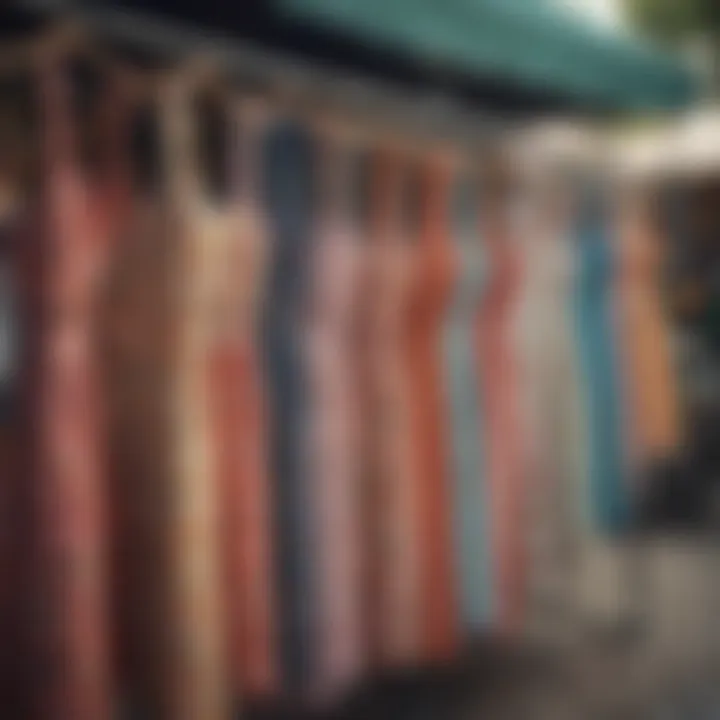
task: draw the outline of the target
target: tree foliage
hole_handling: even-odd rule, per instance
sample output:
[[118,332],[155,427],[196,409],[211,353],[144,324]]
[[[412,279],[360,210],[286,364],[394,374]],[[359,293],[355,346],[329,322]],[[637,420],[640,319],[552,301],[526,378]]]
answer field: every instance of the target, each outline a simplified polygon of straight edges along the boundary
[[720,43],[720,0],[625,0],[628,16],[632,24],[642,32],[659,41],[673,44],[696,38],[710,39],[715,44]]

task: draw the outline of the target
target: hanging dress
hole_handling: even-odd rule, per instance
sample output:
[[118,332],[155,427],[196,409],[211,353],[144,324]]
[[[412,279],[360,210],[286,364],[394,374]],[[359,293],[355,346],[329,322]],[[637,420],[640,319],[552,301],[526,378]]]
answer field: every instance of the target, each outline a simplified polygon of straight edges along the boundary
[[230,162],[229,221],[225,229],[225,249],[217,255],[216,280],[220,314],[210,360],[210,373],[213,386],[213,414],[217,445],[217,469],[221,502],[219,512],[228,656],[234,692],[244,698],[259,699],[274,695],[280,687],[276,637],[276,598],[274,590],[269,462],[267,444],[267,414],[264,369],[261,359],[260,316],[264,293],[267,259],[269,254],[268,235],[260,197],[259,159],[265,123],[260,110],[249,101],[242,101],[230,114]]
[[382,149],[372,157],[369,169],[368,210],[368,235],[365,278],[360,290],[365,311],[366,373],[363,438],[364,536],[366,543],[366,611],[370,656],[375,669],[407,667],[419,661],[421,636],[417,489],[411,452],[410,393],[403,321],[406,316],[409,288],[410,239],[404,209],[408,187],[407,171],[401,156],[392,149]]
[[683,450],[682,425],[677,382],[670,345],[670,333],[659,286],[662,259],[659,235],[653,227],[649,209],[640,204],[648,200],[634,197],[625,206],[618,225],[620,273],[617,323],[624,362],[623,366],[630,419],[632,425],[633,453],[642,486],[633,488],[639,497],[647,495],[653,489],[642,484],[652,483],[658,474],[672,471]]
[[316,175],[314,142],[309,132],[291,121],[279,121],[268,128],[263,145],[264,200],[272,249],[265,307],[264,327],[269,419],[268,445],[274,512],[279,632],[283,687],[288,693],[306,695],[317,673],[316,659],[318,636],[315,615],[318,599],[317,554],[312,494],[314,490],[309,472],[308,446],[309,394],[305,349],[310,282],[310,263],[314,239]]
[[228,716],[229,701],[224,660],[216,492],[207,370],[213,314],[214,267],[223,234],[200,197],[199,167],[193,136],[196,131],[190,113],[193,89],[191,80],[177,76],[165,81],[150,101],[144,131],[160,139],[160,147],[142,146],[142,160],[156,160],[144,187],[136,187],[132,211],[116,254],[105,300],[106,362],[112,396],[112,457],[119,529],[118,584],[126,704],[129,714],[177,720],[211,720]]
[[561,216],[550,218],[541,214],[523,228],[519,245],[523,256],[524,280],[519,297],[516,332],[528,458],[527,488],[528,508],[527,516],[529,631],[538,639],[552,642],[573,639],[580,589],[579,567],[581,535],[587,524],[584,514],[585,462],[582,399],[572,313],[574,282],[573,245],[566,218]]
[[448,393],[451,451],[448,460],[448,475],[451,479],[454,502],[455,573],[462,628],[471,635],[489,629],[494,611],[492,557],[489,532],[489,499],[484,451],[484,410],[480,384],[479,367],[483,360],[476,351],[475,330],[487,280],[487,264],[480,236],[479,208],[480,196],[475,183],[463,176],[457,180],[453,192],[452,215],[456,281],[445,322],[444,341],[444,363]]
[[309,466],[313,487],[318,594],[315,610],[318,635],[316,651],[317,671],[315,693],[320,702],[335,699],[358,680],[361,667],[362,631],[360,593],[360,494],[356,442],[355,356],[351,345],[356,297],[358,249],[359,241],[353,219],[353,149],[337,128],[319,128],[325,137],[319,137],[320,159],[320,200],[315,227],[315,239],[312,251],[307,356],[309,398]]
[[485,431],[488,480],[490,491],[492,549],[495,569],[495,625],[501,633],[516,633],[524,617],[526,576],[525,518],[525,443],[520,402],[519,372],[513,339],[513,318],[522,276],[516,240],[513,234],[508,199],[494,194],[488,198],[482,235],[489,260],[489,280],[478,325],[478,347],[483,397],[485,404]]
[[457,612],[452,544],[451,484],[447,469],[449,443],[445,380],[441,363],[443,322],[452,283],[452,253],[450,243],[450,203],[452,183],[451,170],[440,161],[422,168],[419,180],[418,237],[413,246],[411,287],[406,331],[411,390],[411,412],[412,432],[420,505],[421,598],[423,638],[422,657],[426,660],[444,660],[453,656],[458,642]]
[[587,460],[589,519],[597,531],[612,533],[626,529],[629,519],[629,499],[624,470],[619,373],[612,315],[612,294],[615,287],[614,266],[607,221],[597,199],[587,198],[580,205],[575,231],[578,269],[575,297],[575,322],[581,369],[588,436]]
[[21,716],[88,719],[109,716],[113,711],[110,634],[109,582],[109,533],[106,489],[104,398],[99,372],[97,321],[98,302],[117,220],[124,209],[122,179],[115,174],[115,158],[122,149],[122,111],[103,115],[98,106],[110,102],[109,85],[89,111],[97,114],[104,142],[101,174],[93,178],[81,164],[73,114],[74,87],[69,72],[69,59],[64,52],[43,58],[36,76],[40,127],[40,157],[42,166],[39,205],[33,208],[32,222],[16,247],[21,365],[18,400],[22,425],[20,441],[22,457],[15,479],[25,486],[17,499],[18,528],[25,534],[16,538],[18,596],[14,615],[18,640],[20,693],[28,693]]

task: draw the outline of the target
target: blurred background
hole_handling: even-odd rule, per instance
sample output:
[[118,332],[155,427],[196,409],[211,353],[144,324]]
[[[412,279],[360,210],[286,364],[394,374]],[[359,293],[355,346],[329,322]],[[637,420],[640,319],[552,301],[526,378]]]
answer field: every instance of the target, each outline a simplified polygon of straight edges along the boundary
[[0,707],[7,720],[213,720],[232,717],[419,720],[708,719],[720,716],[720,553],[720,4],[712,0],[56,0],[16,0],[0,7]]

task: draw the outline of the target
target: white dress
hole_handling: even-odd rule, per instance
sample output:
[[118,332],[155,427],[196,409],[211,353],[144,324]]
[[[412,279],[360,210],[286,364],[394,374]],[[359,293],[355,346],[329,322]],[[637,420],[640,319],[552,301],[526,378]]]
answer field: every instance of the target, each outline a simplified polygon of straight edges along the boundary
[[573,617],[577,609],[578,589],[578,542],[583,524],[584,453],[585,433],[582,421],[581,390],[572,323],[573,261],[570,240],[560,231],[548,232],[544,235],[540,232],[525,232],[522,237],[523,281],[515,328],[522,387],[523,416],[529,447],[527,538],[530,556],[530,629],[549,639],[567,638],[573,631]]

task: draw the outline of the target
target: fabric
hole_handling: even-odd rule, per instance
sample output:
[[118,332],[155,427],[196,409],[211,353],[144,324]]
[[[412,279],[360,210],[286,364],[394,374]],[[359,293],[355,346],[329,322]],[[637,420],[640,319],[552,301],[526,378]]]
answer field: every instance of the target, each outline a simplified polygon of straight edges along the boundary
[[[24,637],[30,657],[34,707],[27,716],[88,719],[111,715],[113,707],[108,587],[109,537],[106,489],[104,399],[99,371],[96,311],[116,222],[123,207],[121,179],[113,175],[111,165],[105,165],[106,174],[91,178],[79,163],[79,143],[72,122],[72,86],[64,58],[55,57],[41,68],[37,81],[39,115],[44,132],[40,142],[43,171],[38,225],[29,232],[22,262],[23,332],[28,332],[25,410],[29,415],[23,446],[35,456],[24,472],[31,536],[25,540],[33,548],[24,611],[31,635]],[[104,162],[120,152],[117,119],[98,118],[106,142]]]
[[491,526],[492,550],[495,560],[494,578],[496,602],[495,626],[503,633],[517,633],[524,618],[525,606],[527,562],[524,526],[526,490],[525,446],[520,405],[519,369],[513,341],[512,324],[520,284],[522,280],[520,260],[512,231],[511,217],[506,201],[493,195],[487,199],[483,237],[490,265],[490,278],[477,328],[481,377],[486,416],[485,428],[487,465],[491,502]]
[[367,273],[362,293],[367,299],[365,314],[367,350],[366,387],[368,401],[364,418],[364,455],[374,460],[364,468],[365,499],[364,514],[366,527],[367,617],[371,659],[375,669],[407,666],[419,660],[421,647],[419,518],[418,489],[411,443],[409,363],[405,345],[404,325],[410,288],[411,241],[403,221],[403,196],[406,180],[402,158],[392,148],[378,152],[372,159],[368,192],[369,212],[369,236],[367,254]]
[[308,371],[304,354],[311,256],[313,239],[316,178],[314,145],[310,136],[302,127],[287,121],[279,121],[267,131],[263,148],[263,193],[273,251],[266,295],[264,326],[270,424],[268,446],[273,484],[277,585],[280,621],[279,635],[284,689],[290,694],[306,694],[317,673],[318,628],[313,614],[318,602],[317,552],[311,481],[307,457],[308,403]]
[[156,129],[158,163],[157,184],[136,193],[114,261],[105,301],[106,356],[112,412],[111,457],[118,528],[118,607],[127,711],[160,719],[210,720],[228,716],[229,701],[224,660],[218,537],[218,517],[207,368],[209,352],[215,256],[224,238],[224,227],[203,205],[197,181],[198,166],[192,139],[194,128],[189,115],[190,90],[180,78],[174,78],[151,99],[150,116]]
[[662,304],[659,285],[662,257],[659,237],[653,228],[647,207],[624,207],[618,230],[620,261],[619,304],[618,322],[625,361],[624,370],[626,375],[638,462],[648,464],[677,456],[682,446],[682,434],[676,374],[673,370],[668,323]]
[[[664,257],[659,232],[651,215],[647,196],[627,197],[616,220],[619,262],[619,288],[616,322],[622,360],[621,371],[624,382],[628,424],[632,441],[631,456],[635,482],[631,488],[644,526],[701,527],[708,518],[711,506],[703,487],[703,472],[698,466],[692,467],[685,464],[686,445],[679,396],[679,374],[672,355],[669,321],[662,301],[660,283]],[[693,433],[695,448],[701,447],[704,432]]]
[[353,186],[351,150],[338,138],[327,138],[320,147],[319,199],[311,261],[311,284],[308,341],[306,345],[310,402],[308,435],[310,473],[313,479],[313,489],[318,587],[316,612],[318,629],[316,696],[326,702],[345,692],[359,679],[362,666],[362,630],[360,532],[360,495],[357,448],[357,408],[354,355],[351,343],[357,298],[359,239],[351,214]]
[[459,178],[455,184],[452,210],[454,253],[454,265],[457,275],[445,322],[444,341],[444,363],[448,393],[451,452],[448,459],[448,476],[451,480],[454,501],[455,573],[463,629],[473,634],[485,631],[491,626],[494,611],[493,572],[489,530],[489,499],[484,441],[484,409],[480,384],[480,365],[484,360],[476,353],[475,330],[488,278],[487,262],[482,242],[479,216],[480,194],[474,183],[466,178]]
[[421,168],[417,239],[413,246],[412,272],[407,324],[407,346],[411,391],[412,452],[415,456],[420,505],[419,545],[421,556],[421,598],[423,638],[422,657],[430,661],[451,658],[457,647],[458,634],[452,539],[451,487],[446,465],[449,455],[448,422],[444,378],[441,364],[442,342],[442,325],[450,292],[453,272],[448,221],[452,182],[450,171],[439,163]]
[[579,360],[573,329],[574,249],[566,211],[551,208],[533,212],[525,221],[518,244],[522,257],[524,281],[519,294],[515,328],[528,463],[527,486],[527,534],[529,553],[529,631],[537,638],[552,641],[572,640],[571,633],[576,633],[579,605],[581,549],[588,522],[586,510],[587,456]]
[[578,272],[575,299],[575,313],[576,335],[579,348],[588,432],[588,493],[592,524],[601,532],[615,532],[625,528],[629,520],[629,504],[627,479],[624,472],[619,375],[617,348],[613,331],[611,298],[615,287],[615,271],[607,223],[597,198],[587,197],[579,210],[576,231]]
[[214,285],[217,298],[217,316],[209,363],[213,402],[214,433],[217,439],[217,478],[219,483],[221,548],[230,673],[235,693],[245,698],[265,697],[278,693],[280,684],[276,620],[277,601],[273,571],[272,513],[268,450],[268,412],[260,333],[261,313],[270,247],[266,223],[260,202],[259,154],[263,128],[256,126],[243,111],[231,119],[232,131],[229,140],[233,178],[230,196],[226,206],[225,246],[217,256]]
[[[123,206],[123,184],[113,163],[122,149],[122,111],[93,117],[105,142],[101,172],[92,178],[79,162],[80,152],[72,116],[72,87],[64,58],[56,57],[31,73],[33,120],[15,139],[37,148],[41,172],[39,185],[23,184],[32,170],[17,168],[14,211],[5,229],[1,253],[10,313],[8,371],[13,374],[4,388],[2,446],[4,532],[2,549],[12,571],[1,611],[5,641],[3,703],[9,715],[20,717],[92,718],[113,712],[108,594],[108,537],[103,396],[98,367],[97,304],[113,235],[112,231]],[[99,105],[108,106],[108,96],[102,96]]]

